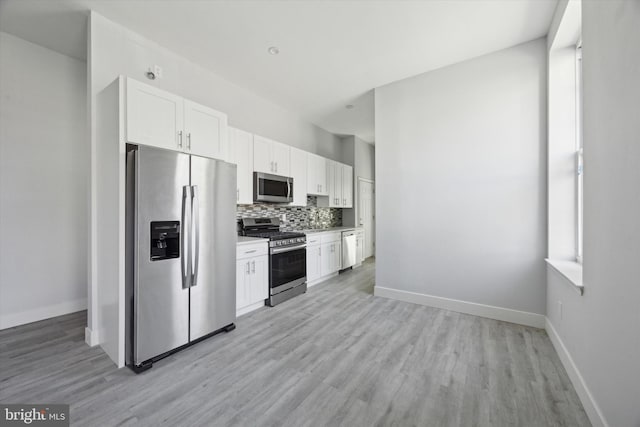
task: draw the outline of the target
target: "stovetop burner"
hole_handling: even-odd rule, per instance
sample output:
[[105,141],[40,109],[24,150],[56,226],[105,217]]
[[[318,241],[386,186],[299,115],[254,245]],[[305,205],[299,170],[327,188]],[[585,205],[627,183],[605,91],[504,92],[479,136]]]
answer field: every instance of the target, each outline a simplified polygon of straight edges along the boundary
[[265,238],[269,239],[271,241],[278,241],[289,240],[288,244],[304,242],[306,239],[306,235],[300,232],[280,231],[280,220],[277,218],[241,218],[242,234],[246,236]]
[[293,238],[305,237],[305,233],[293,232],[272,231],[264,232],[256,232],[248,231],[244,234],[252,237],[267,238],[273,241],[274,240],[290,239]]

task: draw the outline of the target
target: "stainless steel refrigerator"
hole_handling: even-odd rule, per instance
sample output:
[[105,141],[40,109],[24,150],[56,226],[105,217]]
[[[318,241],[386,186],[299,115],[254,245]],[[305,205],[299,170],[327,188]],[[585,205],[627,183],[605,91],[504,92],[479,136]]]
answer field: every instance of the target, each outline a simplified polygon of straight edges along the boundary
[[150,368],[154,361],[218,332],[233,330],[235,321],[236,187],[236,166],[225,162],[151,147],[128,145],[127,150],[126,248],[127,302],[127,364],[137,372]]

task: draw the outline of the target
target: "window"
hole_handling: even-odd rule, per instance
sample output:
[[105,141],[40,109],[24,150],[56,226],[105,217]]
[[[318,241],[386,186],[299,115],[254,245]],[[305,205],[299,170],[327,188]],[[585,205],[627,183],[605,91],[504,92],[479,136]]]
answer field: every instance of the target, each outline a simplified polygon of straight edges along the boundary
[[576,216],[575,220],[576,228],[576,261],[582,264],[583,240],[583,178],[584,174],[583,159],[583,134],[582,127],[583,123],[582,92],[582,51],[581,40],[576,44],[576,50],[575,54],[576,58],[575,62],[576,78],[575,90],[576,94],[576,148],[575,155],[576,205]]

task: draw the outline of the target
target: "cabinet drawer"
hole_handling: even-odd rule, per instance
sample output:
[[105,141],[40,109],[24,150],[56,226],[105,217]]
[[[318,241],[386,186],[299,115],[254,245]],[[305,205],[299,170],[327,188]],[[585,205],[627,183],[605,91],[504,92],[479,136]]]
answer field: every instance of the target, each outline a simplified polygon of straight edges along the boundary
[[316,233],[316,234],[311,235],[307,235],[306,241],[307,245],[307,246],[311,246],[320,244],[321,242],[321,235]]
[[321,243],[327,243],[339,241],[341,240],[341,232],[332,232],[328,233],[325,233],[321,235]]
[[259,256],[268,254],[268,245],[265,241],[264,243],[254,244],[250,244],[238,245],[237,248],[236,259],[240,259]]

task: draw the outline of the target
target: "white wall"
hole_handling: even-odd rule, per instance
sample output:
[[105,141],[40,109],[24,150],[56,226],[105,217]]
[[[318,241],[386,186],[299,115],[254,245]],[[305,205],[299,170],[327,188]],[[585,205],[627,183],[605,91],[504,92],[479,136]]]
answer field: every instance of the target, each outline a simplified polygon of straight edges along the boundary
[[88,142],[85,137],[86,83],[86,64],[1,31],[0,39],[0,226],[0,329],[85,309],[87,302],[87,272],[88,168],[87,162]]
[[[545,314],[546,190],[546,39],[534,41],[401,81],[376,89],[375,97],[376,143],[376,230],[377,240],[376,291],[381,288],[403,291],[391,294],[418,301],[436,301],[422,296],[427,295],[539,314]],[[529,320],[524,322],[543,326],[544,316],[507,312]]]
[[[584,295],[580,295],[552,269],[548,270],[547,313],[549,321],[572,359],[568,371],[573,370],[581,375],[576,385],[594,425],[627,426],[640,426],[640,362],[640,221],[640,144],[637,139],[640,134],[640,57],[637,50],[640,45],[640,3],[636,1],[619,1],[597,2],[585,1],[582,6],[584,121],[584,242],[583,271]],[[561,315],[558,302],[563,302]]]
[[[341,161],[340,153],[341,145],[338,137],[304,120],[300,116],[218,76],[210,71],[147,39],[131,30],[92,11],[91,32],[94,44],[91,56],[94,63],[92,70],[92,92],[93,96],[109,84],[120,74],[142,81],[211,107],[227,114],[231,126],[254,133],[336,160]],[[147,69],[155,63],[163,68],[163,78],[149,81],[145,76]]]

